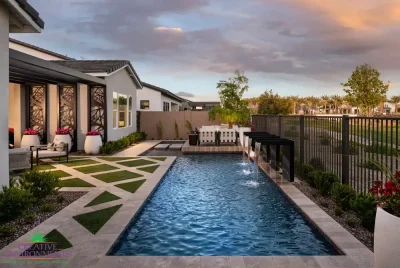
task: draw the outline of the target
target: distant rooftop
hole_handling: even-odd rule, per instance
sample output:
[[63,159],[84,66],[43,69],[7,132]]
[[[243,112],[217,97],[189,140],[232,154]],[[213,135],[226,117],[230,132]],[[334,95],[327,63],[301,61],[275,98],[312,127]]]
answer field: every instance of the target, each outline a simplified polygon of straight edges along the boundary
[[162,94],[167,96],[171,98],[180,102],[186,102],[186,100],[165,89],[161,88],[151,84],[144,82],[143,81],[143,86],[147,87],[154,90],[161,92]]
[[32,19],[39,26],[43,29],[44,27],[44,21],[40,18],[39,13],[26,1],[28,0],[15,0],[19,5]]
[[9,38],[9,41],[13,43],[33,49],[47,54],[57,57],[67,60],[74,60],[74,59],[64,55],[48,50],[31,44],[24,42],[11,38]]

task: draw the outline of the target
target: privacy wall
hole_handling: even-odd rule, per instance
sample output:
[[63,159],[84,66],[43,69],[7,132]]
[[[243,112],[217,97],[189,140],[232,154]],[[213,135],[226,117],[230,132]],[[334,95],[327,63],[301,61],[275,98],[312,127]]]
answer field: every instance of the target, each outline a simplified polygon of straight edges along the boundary
[[[148,111],[140,111],[140,130],[146,132],[148,136],[146,137],[149,139],[159,139],[158,134],[158,129],[157,124],[161,125],[162,133],[161,139],[188,139],[189,128],[187,126],[187,121],[191,123],[193,130],[197,127],[208,125],[217,125],[221,124],[221,123],[218,117],[216,120],[209,120],[207,111],[172,111],[168,112]],[[175,123],[176,123],[178,132],[176,130]]]

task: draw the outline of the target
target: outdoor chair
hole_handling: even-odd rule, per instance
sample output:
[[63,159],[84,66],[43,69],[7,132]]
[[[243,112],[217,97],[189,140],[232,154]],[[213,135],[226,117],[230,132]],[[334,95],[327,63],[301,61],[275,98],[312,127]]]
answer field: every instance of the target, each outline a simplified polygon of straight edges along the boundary
[[30,152],[28,148],[18,148],[14,149],[9,149],[9,171],[18,170],[29,168],[31,167],[31,150]]
[[[30,148],[31,152],[31,170],[33,167],[33,158],[36,158],[36,164],[38,167],[39,163],[40,158],[41,159],[58,158],[64,156],[66,156],[66,160],[68,163],[69,159],[69,150],[68,145],[67,143],[62,146],[53,146],[50,148],[46,145],[31,146]],[[57,149],[61,149],[62,150],[57,150]]]

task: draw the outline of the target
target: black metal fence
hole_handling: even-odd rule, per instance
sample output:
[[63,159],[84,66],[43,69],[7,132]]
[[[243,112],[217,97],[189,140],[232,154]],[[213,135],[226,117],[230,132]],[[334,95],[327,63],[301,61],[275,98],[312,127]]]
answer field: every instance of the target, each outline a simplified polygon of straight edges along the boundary
[[340,179],[342,183],[350,185],[359,192],[366,192],[372,187],[373,181],[379,180],[386,181],[399,169],[400,155],[399,133],[400,129],[400,118],[391,118],[335,116],[284,116],[252,115],[255,131],[266,131],[284,138],[290,139],[295,142],[295,156],[296,160],[295,171],[298,177],[302,177],[302,163],[308,163],[321,170],[334,172]]

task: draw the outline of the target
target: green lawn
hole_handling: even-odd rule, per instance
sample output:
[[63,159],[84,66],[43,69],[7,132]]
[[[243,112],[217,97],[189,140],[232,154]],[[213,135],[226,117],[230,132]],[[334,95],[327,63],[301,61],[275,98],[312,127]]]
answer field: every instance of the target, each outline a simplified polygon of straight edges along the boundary
[[54,228],[51,232],[46,235],[45,236],[46,242],[51,242],[56,243],[56,248],[59,250],[67,249],[72,247],[72,244],[59,232],[55,229]]
[[148,157],[148,158],[160,161],[164,161],[168,158],[166,157]]
[[118,164],[123,165],[129,167],[133,167],[147,165],[154,164],[156,163],[148,160],[142,159],[137,160],[124,162],[118,162]]
[[74,216],[73,218],[84,227],[93,234],[96,234],[103,226],[119,209],[122,205],[118,205],[112,207],[87,213]]
[[120,161],[125,160],[136,159],[139,157],[98,157],[99,159],[112,162]]
[[104,203],[120,199],[121,198],[113,194],[106,191],[104,191],[104,192],[91,201],[90,203],[85,206],[86,207],[88,207]]
[[139,168],[137,169],[143,171],[150,173],[153,173],[159,166],[160,165],[153,165],[155,166],[151,166]]
[[52,174],[58,177],[59,178],[68,177],[72,175],[64,171],[60,170],[55,170],[57,171],[48,171]]
[[95,187],[95,186],[89,183],[78,178],[73,178],[71,179],[61,180],[59,184],[60,187]]
[[117,187],[132,193],[136,192],[136,190],[145,182],[144,178],[143,180],[140,180],[127,183],[120,184],[114,185]]
[[123,170],[125,171],[120,171],[108,173],[103,174],[95,175],[93,177],[102,181],[108,183],[130,179],[136,178],[138,177],[142,177],[142,175],[132,172]]
[[[91,157],[89,156],[69,156],[69,161],[73,161],[78,160],[87,159]],[[58,158],[54,158],[53,161],[58,162],[65,161],[67,160],[66,156],[65,156]]]
[[95,164],[99,164],[100,163],[96,161],[91,159],[88,159],[84,160],[80,160],[72,161],[67,163],[63,163],[63,165],[70,167],[74,167],[79,166]]
[[72,247],[72,244],[59,232],[55,229],[53,229],[53,230],[43,237],[40,233],[36,233],[30,238],[34,240],[34,242],[29,248],[24,251],[23,256],[33,256],[33,255],[30,254],[35,254],[34,256],[43,256],[47,255],[48,252],[44,251],[40,251],[36,250],[42,246],[38,243],[43,243],[43,242],[56,244],[55,247],[58,250],[62,250],[67,249]]
[[97,165],[84,167],[76,168],[74,169],[85,174],[87,174],[99,172],[114,170],[119,169],[116,167],[104,164],[100,164],[102,165]]
[[[46,170],[50,170],[55,169],[57,168],[45,162],[41,162],[43,163],[39,163],[39,166],[34,165],[33,168],[35,170],[41,171]],[[29,170],[31,169],[26,169]]]

